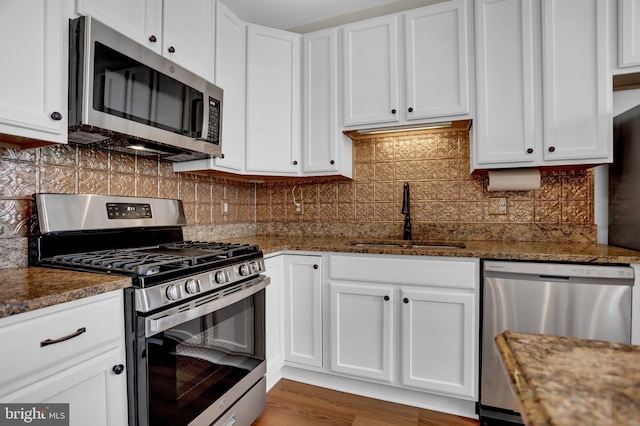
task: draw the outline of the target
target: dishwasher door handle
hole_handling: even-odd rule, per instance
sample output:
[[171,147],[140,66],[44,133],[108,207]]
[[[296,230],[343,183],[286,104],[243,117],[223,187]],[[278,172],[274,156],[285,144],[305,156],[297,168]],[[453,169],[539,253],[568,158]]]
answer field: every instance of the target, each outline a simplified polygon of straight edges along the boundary
[[571,278],[572,277],[565,276],[545,275],[539,275],[539,280],[542,281],[566,282],[568,282]]

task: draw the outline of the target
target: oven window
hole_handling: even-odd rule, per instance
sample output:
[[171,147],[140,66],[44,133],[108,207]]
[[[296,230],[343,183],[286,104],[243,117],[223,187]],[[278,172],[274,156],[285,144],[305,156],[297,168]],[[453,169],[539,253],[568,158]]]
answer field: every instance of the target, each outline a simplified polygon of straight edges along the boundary
[[95,42],[94,71],[93,77],[94,81],[93,106],[95,110],[193,138],[202,137],[203,94],[196,90],[100,43]]
[[222,309],[182,324],[147,339],[150,425],[186,425],[195,418],[265,360],[264,350],[264,289],[254,295]]

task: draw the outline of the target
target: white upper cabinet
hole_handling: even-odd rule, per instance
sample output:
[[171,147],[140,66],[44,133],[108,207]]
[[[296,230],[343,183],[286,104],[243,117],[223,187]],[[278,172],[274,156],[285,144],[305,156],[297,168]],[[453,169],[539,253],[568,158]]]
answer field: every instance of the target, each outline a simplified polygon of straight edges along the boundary
[[474,159],[477,166],[519,163],[522,167],[537,163],[536,158],[541,158],[538,152],[542,139],[540,72],[537,70],[541,61],[540,50],[540,19],[539,8],[534,7],[534,0],[477,0],[475,5],[477,118],[474,123],[475,153]]
[[338,30],[334,28],[305,35],[303,39],[303,75],[302,82],[303,86],[302,125],[303,130],[302,149],[303,161],[302,165],[303,173],[316,175],[327,174],[339,174],[352,177],[352,147],[351,142],[340,130],[338,123],[338,76]]
[[611,74],[609,63],[609,29],[610,9],[608,0],[476,0],[476,18],[477,108],[472,155],[472,169],[597,164],[612,162]]
[[391,15],[343,26],[344,92],[344,126],[415,124],[449,116],[466,115],[470,113],[469,81],[470,77],[469,48],[469,17],[467,0],[454,0],[418,9],[402,14]]
[[78,14],[91,16],[131,39],[161,54],[162,3],[155,0],[77,0],[77,10]]
[[542,7],[543,60],[544,164],[571,163],[599,163],[612,161],[612,78],[609,63],[609,24],[610,9],[607,0],[543,0]]
[[110,27],[171,60],[194,73],[213,81],[214,75],[215,0],[165,0],[161,2],[152,0],[78,0],[77,13],[89,15]]
[[214,83],[224,89],[224,109],[222,117],[222,146],[223,158],[215,158],[214,168],[235,172],[244,170],[245,142],[245,99],[246,25],[230,10],[219,0],[217,4],[216,19],[215,78]]
[[393,123],[399,121],[398,62],[398,15],[392,15],[343,26],[344,94],[344,126],[380,123]]
[[301,35],[255,25],[248,25],[247,39],[246,162],[245,167],[247,172],[265,174],[298,174],[301,169],[301,111],[301,82]]
[[640,66],[640,3],[636,0],[618,0],[618,67]]
[[407,120],[414,120],[470,113],[469,86],[469,62],[468,3],[464,0],[446,2],[406,13],[405,18],[406,109],[405,114]]
[[[0,69],[0,146],[32,147],[52,143],[67,143],[67,75],[68,27],[63,12],[63,7],[59,1],[38,0],[34,1],[8,0],[0,2],[0,34],[5,41],[2,48],[3,64]],[[14,41],[19,34],[19,43]]]
[[162,41],[162,54],[183,67],[211,81],[214,81],[214,47],[215,25],[215,0],[163,0]]

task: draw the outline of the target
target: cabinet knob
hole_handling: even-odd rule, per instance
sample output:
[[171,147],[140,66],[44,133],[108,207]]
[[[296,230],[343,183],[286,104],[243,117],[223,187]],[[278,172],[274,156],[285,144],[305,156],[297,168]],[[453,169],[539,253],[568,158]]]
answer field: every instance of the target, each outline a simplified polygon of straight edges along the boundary
[[172,46],[171,45],[168,49],[168,50],[170,53],[174,53],[175,52],[175,48]]
[[56,121],[60,121],[62,118],[63,117],[61,113],[56,111],[55,111],[50,114],[51,118]]
[[548,148],[549,153],[550,152],[554,152],[555,151],[555,147],[552,146]]
[[149,35],[149,41],[153,43],[157,42],[157,39],[155,35],[151,35],[150,37]]
[[533,148],[528,148],[526,152],[529,154],[533,153],[534,152]]
[[296,160],[294,160],[293,163],[293,165],[298,165],[298,161]]
[[409,107],[408,110],[409,113],[413,112],[414,109],[411,107]]
[[396,112],[396,109],[392,109],[391,112],[392,114],[396,114],[397,110]]
[[409,303],[409,299],[408,298],[404,298],[403,301],[406,305],[407,304]]
[[121,375],[119,374],[123,373],[125,368],[123,364],[119,364],[114,366],[113,365],[112,371],[117,375]]
[[314,267],[312,268],[317,270],[319,267],[319,265],[318,264],[314,264],[313,266]]
[[330,160],[330,164],[333,165],[335,164],[335,161],[334,160]]
[[387,295],[385,295],[384,298],[385,301],[389,301],[390,299],[391,298]]

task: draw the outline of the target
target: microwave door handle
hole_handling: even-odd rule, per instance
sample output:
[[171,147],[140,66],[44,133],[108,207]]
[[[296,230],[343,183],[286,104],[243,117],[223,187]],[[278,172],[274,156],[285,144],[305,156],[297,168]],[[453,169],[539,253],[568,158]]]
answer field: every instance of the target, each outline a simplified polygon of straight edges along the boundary
[[204,109],[202,108],[203,102],[203,98],[193,98],[191,101],[191,119],[190,128],[196,131],[198,124],[198,117],[201,116],[203,117],[202,121],[202,125],[201,132],[202,137],[197,139],[206,139],[207,131],[206,124],[208,123],[204,119]]

